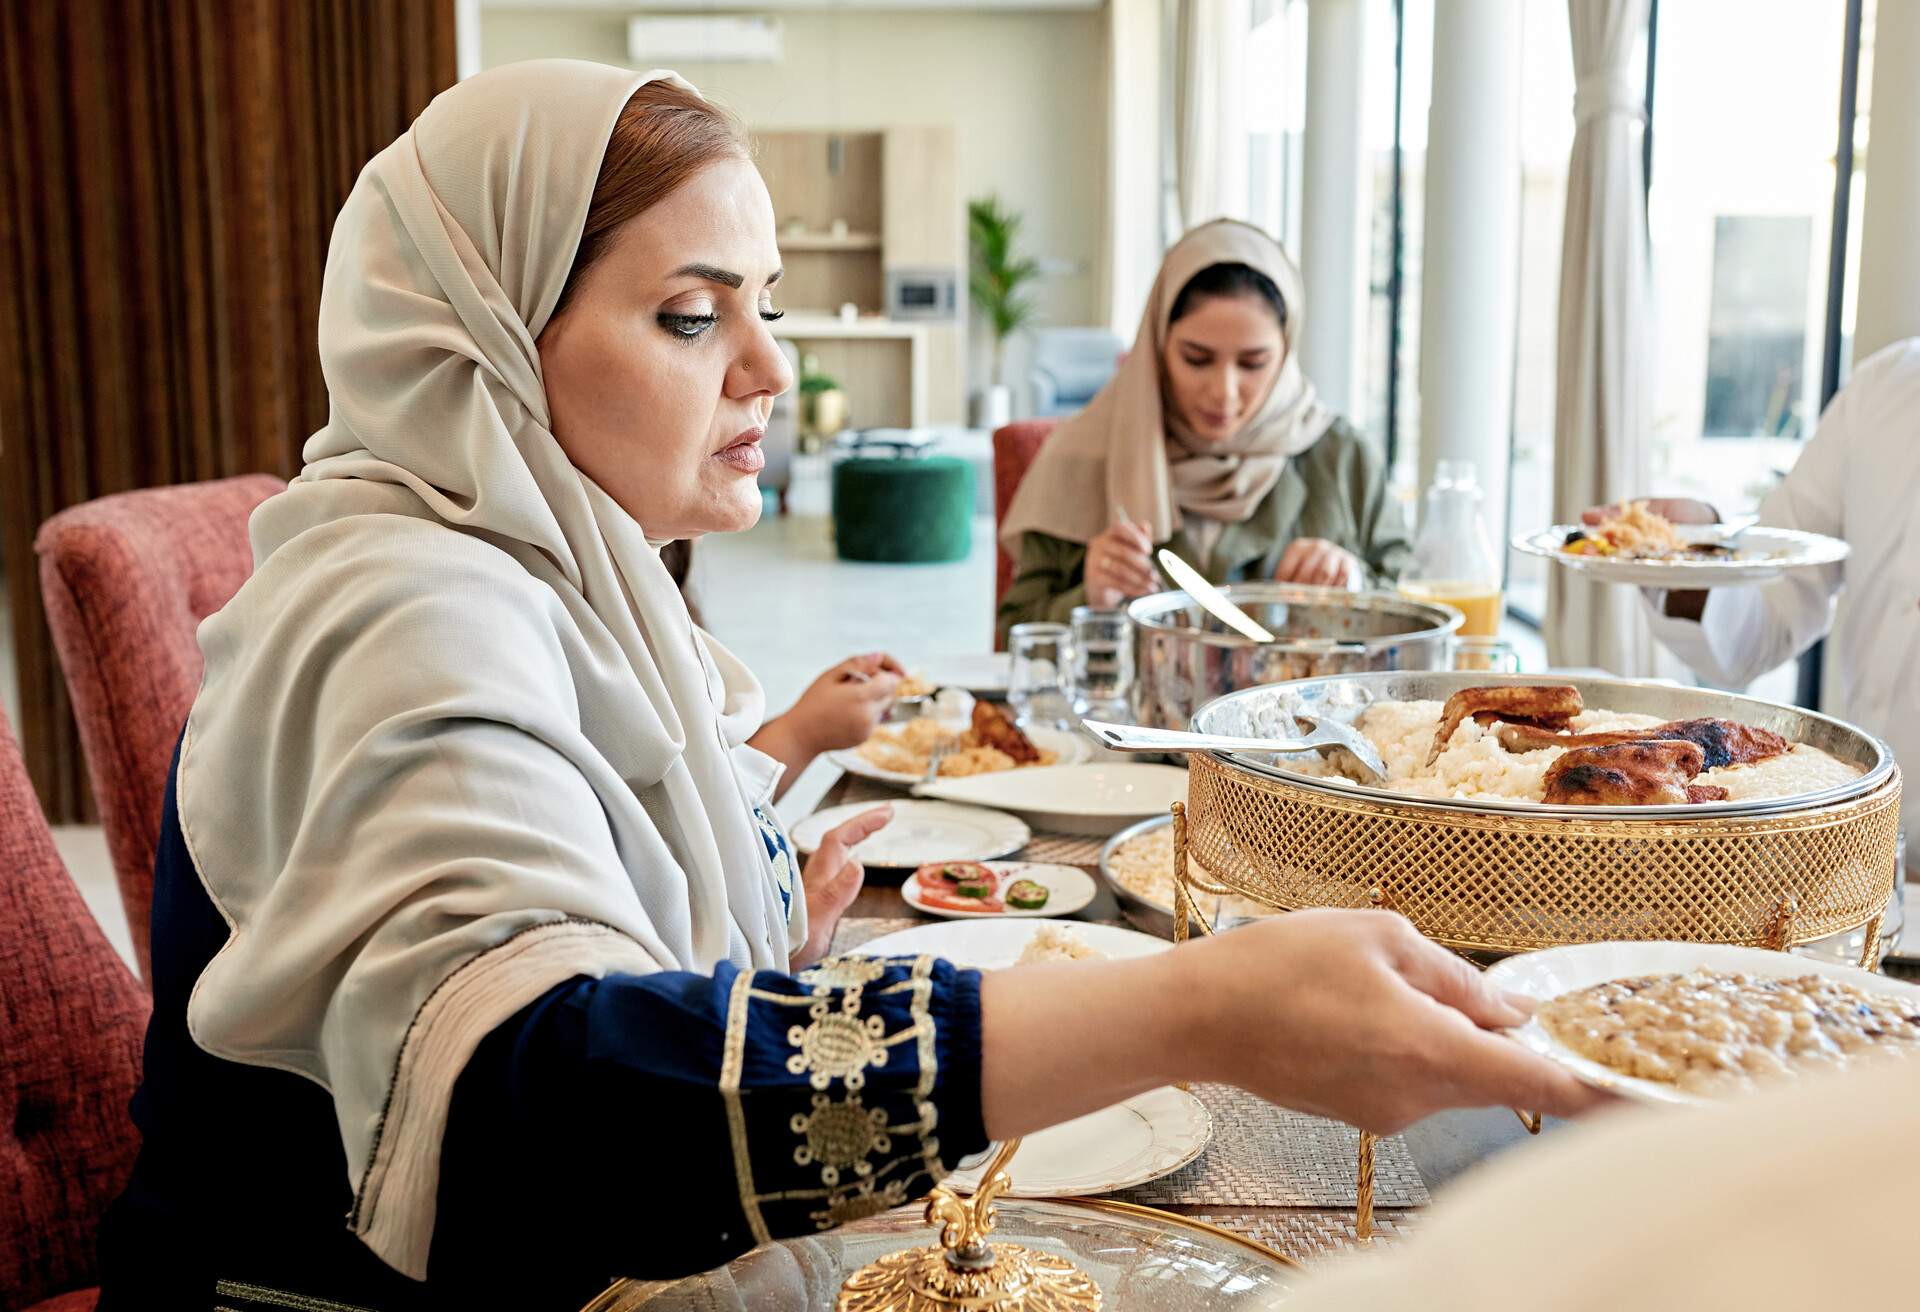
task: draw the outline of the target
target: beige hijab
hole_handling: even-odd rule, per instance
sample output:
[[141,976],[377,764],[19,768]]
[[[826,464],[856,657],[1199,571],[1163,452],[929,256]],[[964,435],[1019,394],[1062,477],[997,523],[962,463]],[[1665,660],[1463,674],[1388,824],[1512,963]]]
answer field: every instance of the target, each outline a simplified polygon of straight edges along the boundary
[[454,1083],[480,1039],[529,1002],[568,977],[711,968],[719,961],[783,969],[806,925],[791,870],[772,866],[752,811],[767,802],[779,769],[743,743],[761,719],[761,690],[740,664],[697,631],[643,527],[571,464],[552,434],[536,344],[570,271],[611,127],[635,88],[657,76],[573,61],[536,61],[495,69],[450,88],[363,171],[333,230],[320,308],[319,345],[332,413],[306,445],[303,474],[251,519],[256,572],[231,603],[200,628],[206,676],[190,718],[177,783],[180,824],[206,889],[230,924],[230,939],[199,978],[187,1012],[195,1042],[218,1057],[300,1073],[331,1092],[356,1201],[348,1224],[388,1264],[416,1279],[427,1271],[442,1133]]
[[[1080,414],[1064,422],[1046,442],[1020,486],[1000,529],[1002,543],[1015,552],[1023,534],[1034,531],[1085,544],[1112,525],[1116,509],[1147,523],[1154,542],[1166,542],[1189,515],[1216,522],[1243,522],[1274,487],[1290,458],[1311,448],[1333,421],[1301,369],[1293,345],[1299,338],[1304,293],[1299,273],[1277,242],[1252,225],[1222,218],[1192,230],[1167,252],[1146,304],[1134,346],[1116,374]],[[1271,278],[1287,307],[1286,354],[1264,405],[1228,442],[1207,443],[1192,435],[1179,420],[1166,394],[1163,360],[1173,302],[1192,277],[1217,264],[1244,264]]]

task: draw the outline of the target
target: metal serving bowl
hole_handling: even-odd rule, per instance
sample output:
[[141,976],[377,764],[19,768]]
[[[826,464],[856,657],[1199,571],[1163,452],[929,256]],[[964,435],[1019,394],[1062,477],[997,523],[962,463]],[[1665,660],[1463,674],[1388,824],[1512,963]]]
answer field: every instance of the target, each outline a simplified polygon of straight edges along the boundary
[[1419,797],[1346,780],[1309,775],[1289,768],[1290,763],[1307,758],[1276,753],[1225,752],[1214,755],[1238,767],[1308,789],[1440,810],[1596,819],[1702,818],[1768,814],[1822,806],[1870,793],[1883,784],[1894,767],[1891,751],[1880,739],[1844,721],[1799,708],[1736,694],[1657,683],[1608,678],[1507,675],[1451,671],[1419,671],[1339,676],[1246,690],[1215,699],[1194,715],[1193,726],[1198,732],[1276,737],[1292,736],[1294,711],[1353,724],[1374,702],[1444,700],[1461,689],[1494,685],[1572,685],[1588,708],[1656,716],[1663,720],[1718,717],[1773,731],[1791,742],[1812,746],[1864,770],[1859,779],[1817,792],[1774,798],[1674,806],[1569,806],[1510,800]]
[[1134,630],[1136,667],[1132,706],[1135,723],[1152,727],[1184,729],[1201,706],[1222,694],[1285,681],[1354,672],[1446,669],[1451,662],[1451,641],[1464,618],[1451,607],[1414,601],[1394,594],[1262,582],[1224,585],[1220,591],[1279,639],[1260,644],[1227,629],[1181,590],[1140,597],[1126,608]]

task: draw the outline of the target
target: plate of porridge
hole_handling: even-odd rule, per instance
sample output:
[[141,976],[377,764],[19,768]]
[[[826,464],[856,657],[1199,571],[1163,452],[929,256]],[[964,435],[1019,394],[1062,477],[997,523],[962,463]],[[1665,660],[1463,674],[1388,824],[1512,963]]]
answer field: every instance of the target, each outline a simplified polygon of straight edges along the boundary
[[1490,984],[1534,998],[1540,1006],[1529,1023],[1512,1033],[1525,1046],[1563,1065],[1583,1081],[1644,1103],[1702,1106],[1776,1082],[1842,1069],[1867,1061],[1920,1057],[1920,987],[1851,967],[1758,948],[1667,942],[1617,942],[1560,947],[1507,958],[1487,971]]

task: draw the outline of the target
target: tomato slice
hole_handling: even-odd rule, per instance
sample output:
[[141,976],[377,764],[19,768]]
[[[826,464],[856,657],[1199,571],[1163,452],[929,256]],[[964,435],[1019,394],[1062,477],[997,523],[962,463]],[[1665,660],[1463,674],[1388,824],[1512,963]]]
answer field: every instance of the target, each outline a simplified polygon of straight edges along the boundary
[[995,882],[996,876],[989,867],[974,861],[947,861],[923,865],[916,870],[914,878],[923,890],[929,893],[950,891],[962,882]]
[[923,888],[920,895],[921,899],[926,905],[946,910],[993,914],[1005,912],[1005,903],[998,897],[975,898],[961,896],[952,892]]

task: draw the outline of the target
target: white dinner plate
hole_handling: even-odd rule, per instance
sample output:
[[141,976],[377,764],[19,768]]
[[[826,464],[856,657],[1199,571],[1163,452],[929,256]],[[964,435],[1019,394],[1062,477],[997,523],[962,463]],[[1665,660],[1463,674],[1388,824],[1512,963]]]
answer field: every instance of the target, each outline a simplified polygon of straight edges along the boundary
[[[903,788],[909,788],[922,782],[923,774],[883,769],[861,754],[858,748],[836,750],[827,754],[831,761],[849,774]],[[1092,752],[1093,744],[1083,735],[1076,732],[1042,728],[1024,730],[1037,748],[1055,753],[1059,765],[1084,762]],[[943,728],[955,736],[967,729],[969,721],[942,719]],[[1002,774],[1023,774],[1046,767],[1035,766],[996,772]],[[893,731],[900,727],[899,722],[882,726]]]
[[1059,833],[1105,837],[1130,824],[1169,812],[1172,802],[1186,800],[1187,774],[1183,768],[1158,764],[1123,763],[1058,765],[947,779],[915,787],[915,795],[1002,809],[1021,816],[1038,829]]
[[[1566,946],[1515,955],[1498,962],[1485,973],[1489,984],[1545,1002],[1563,994],[1616,979],[1707,969],[1771,977],[1794,977],[1817,973],[1881,995],[1920,995],[1920,987],[1849,966],[1751,947],[1655,941],[1651,942],[1607,942]],[[1509,1033],[1526,1047],[1564,1066],[1584,1083],[1648,1104],[1702,1106],[1715,1100],[1660,1082],[1629,1076],[1580,1055],[1554,1037],[1536,1019]]]
[[[1564,551],[1565,537],[1579,525],[1555,525],[1533,532],[1516,535],[1512,544],[1518,551],[1550,560],[1600,581],[1633,586],[1690,590],[1771,582],[1790,570],[1818,567],[1844,561],[1850,549],[1844,541],[1815,533],[1757,526],[1740,534],[1735,545],[1745,554],[1740,559],[1656,561],[1581,555]],[[1687,526],[1679,526],[1684,537]]]
[[853,955],[890,956],[935,955],[965,968],[996,969],[1013,966],[1040,926],[1050,924],[1072,930],[1084,943],[1115,959],[1143,956],[1173,948],[1167,941],[1129,929],[1094,923],[1053,919],[990,917],[925,924],[877,938],[851,950]]
[[[913,868],[929,862],[947,860],[986,860],[1003,857],[1024,847],[1032,836],[1028,826],[1013,816],[984,808],[933,801],[902,800],[891,802],[894,818],[886,825],[851,850],[868,867]],[[790,834],[795,847],[805,855],[816,850],[828,831],[880,804],[854,803],[814,812],[794,826]]]
[[920,677],[937,688],[958,688],[989,700],[1002,700],[1008,691],[1010,672],[1010,654],[1005,652],[988,652],[937,657],[926,662],[919,671]]
[[[1211,1138],[1211,1117],[1204,1103],[1192,1093],[1168,1085],[1133,1097],[1113,1106],[1025,1136],[1008,1170],[1012,1183],[1005,1197],[1034,1198],[1094,1195],[1143,1184],[1176,1171],[1202,1154]],[[984,1167],[998,1144],[978,1156],[966,1158],[942,1183],[968,1194],[978,1189]]]
[[901,886],[902,896],[912,907],[926,915],[949,919],[993,919],[1067,916],[1082,909],[1092,901],[1096,890],[1096,883],[1089,874],[1075,867],[1048,863],[990,861],[983,863],[1001,876],[999,887],[1003,896],[1005,888],[1017,879],[1029,879],[1044,885],[1050,895],[1042,907],[1029,910],[1009,906],[998,912],[952,910],[927,903],[921,896],[917,879],[909,878]]
[[[1145,1182],[1176,1170],[1200,1155],[1210,1136],[1212,1123],[1204,1105],[1190,1093],[1164,1087],[1081,1118],[1026,1136],[1009,1172],[1015,1183],[1010,1196],[1027,1197],[1100,1193]],[[1071,929],[1082,941],[1113,959],[1143,956],[1172,949],[1168,942],[1136,931],[1102,924],[1044,919],[1011,920],[1000,916],[927,924],[871,940],[852,950],[855,955],[896,956],[931,954],[968,968],[995,969],[1012,966],[1041,925],[1052,924]],[[984,1157],[969,1158],[948,1181],[968,1191],[976,1186]]]

